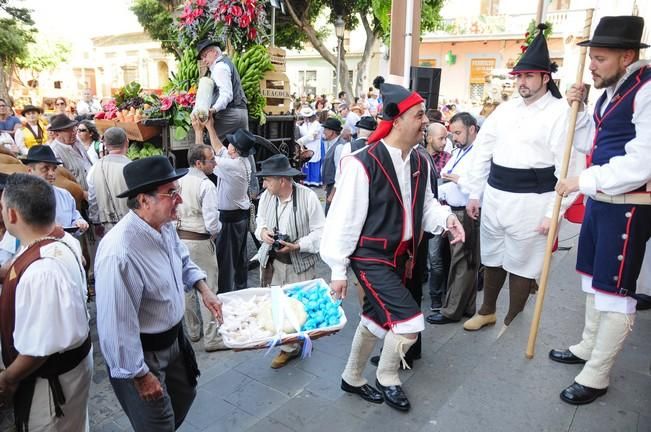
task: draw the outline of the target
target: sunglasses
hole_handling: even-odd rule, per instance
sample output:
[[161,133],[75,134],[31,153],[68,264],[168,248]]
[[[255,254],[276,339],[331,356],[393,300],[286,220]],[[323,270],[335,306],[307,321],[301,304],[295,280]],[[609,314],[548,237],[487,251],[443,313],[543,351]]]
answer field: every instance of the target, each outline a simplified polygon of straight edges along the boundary
[[88,129],[82,129],[78,128],[77,131],[80,132],[88,132]]

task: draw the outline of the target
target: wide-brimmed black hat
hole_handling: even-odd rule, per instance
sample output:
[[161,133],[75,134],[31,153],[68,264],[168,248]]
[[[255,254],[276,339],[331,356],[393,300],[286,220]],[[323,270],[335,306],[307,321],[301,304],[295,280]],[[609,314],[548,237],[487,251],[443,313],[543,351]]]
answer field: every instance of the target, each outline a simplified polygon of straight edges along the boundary
[[644,25],[644,18],[637,16],[604,16],[597,25],[594,33],[592,39],[578,43],[579,46],[608,48],[629,49],[637,49],[648,48],[649,44],[641,43]]
[[123,173],[128,189],[117,195],[118,198],[133,197],[141,193],[152,191],[162,184],[168,183],[182,177],[188,173],[188,168],[180,168],[175,170],[167,157],[163,156],[153,156],[133,161],[124,166]]
[[541,73],[545,73],[549,74],[550,79],[548,83],[548,89],[553,96],[560,99],[562,96],[551,76],[552,73],[557,71],[558,67],[550,58],[547,42],[544,36],[544,31],[549,27],[545,24],[538,24],[538,33],[526,49],[518,62],[514,67],[510,74],[515,75],[534,72]]
[[364,116],[360,118],[360,119],[355,125],[355,127],[371,131],[375,130],[377,126],[377,122],[373,117],[369,116]]
[[69,118],[66,114],[58,114],[51,117],[50,122],[48,128],[49,131],[57,131],[69,129],[77,125],[78,122]]
[[276,154],[261,162],[261,170],[254,174],[259,177],[278,176],[285,177],[293,177],[298,175],[302,175],[301,171],[291,167],[288,158],[283,154]]
[[50,146],[46,145],[35,145],[30,147],[26,156],[21,158],[22,162],[26,164],[33,163],[48,163],[58,165],[63,163],[57,159],[53,151]]
[[23,115],[24,115],[29,112],[33,112],[42,113],[42,109],[33,105],[26,105],[23,107],[22,114]]
[[201,60],[201,52],[205,49],[212,46],[216,46],[221,49],[223,50],[223,42],[217,40],[211,39],[204,39],[197,44],[197,60]]
[[340,133],[342,129],[342,127],[341,122],[337,119],[332,117],[328,117],[322,125],[323,129],[329,129],[336,132],[336,133]]
[[229,144],[231,144],[237,149],[241,156],[246,157],[255,154],[256,150],[255,144],[256,140],[255,136],[247,130],[239,128],[234,134],[226,134],[226,138]]

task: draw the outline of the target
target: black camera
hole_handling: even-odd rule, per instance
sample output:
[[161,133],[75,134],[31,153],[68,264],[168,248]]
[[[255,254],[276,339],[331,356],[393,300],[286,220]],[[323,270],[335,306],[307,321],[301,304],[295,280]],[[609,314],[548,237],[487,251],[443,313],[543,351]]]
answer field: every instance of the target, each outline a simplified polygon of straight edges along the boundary
[[277,251],[283,248],[284,246],[281,242],[281,241],[285,242],[289,242],[289,236],[285,234],[280,233],[277,228],[274,228],[274,232],[273,237],[274,241],[272,245],[272,250]]

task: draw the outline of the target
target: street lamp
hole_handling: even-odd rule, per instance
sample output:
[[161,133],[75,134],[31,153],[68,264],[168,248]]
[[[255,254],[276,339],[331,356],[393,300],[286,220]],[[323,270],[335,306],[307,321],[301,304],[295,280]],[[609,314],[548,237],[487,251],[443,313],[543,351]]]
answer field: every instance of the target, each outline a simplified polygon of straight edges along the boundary
[[340,84],[340,73],[341,53],[341,49],[344,35],[345,23],[341,16],[338,16],[334,23],[335,29],[335,33],[338,40],[337,53],[336,85],[335,88],[338,89]]

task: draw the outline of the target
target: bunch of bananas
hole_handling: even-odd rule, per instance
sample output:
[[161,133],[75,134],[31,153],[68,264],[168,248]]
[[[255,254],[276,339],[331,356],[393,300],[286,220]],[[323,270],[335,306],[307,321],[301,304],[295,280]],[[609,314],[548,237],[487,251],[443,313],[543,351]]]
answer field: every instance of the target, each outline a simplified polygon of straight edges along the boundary
[[265,97],[261,95],[260,87],[260,83],[265,73],[273,69],[270,56],[266,48],[261,45],[255,45],[245,52],[240,54],[237,52],[233,55],[232,60],[240,76],[242,86],[248,101],[248,110],[251,117],[258,119],[260,124],[264,124],[266,120],[264,110],[266,103]]
[[169,86],[166,86],[166,90],[177,91],[189,91],[191,87],[196,86],[199,76],[199,67],[194,48],[186,48],[183,53],[179,63],[177,72],[175,75],[172,71]]

